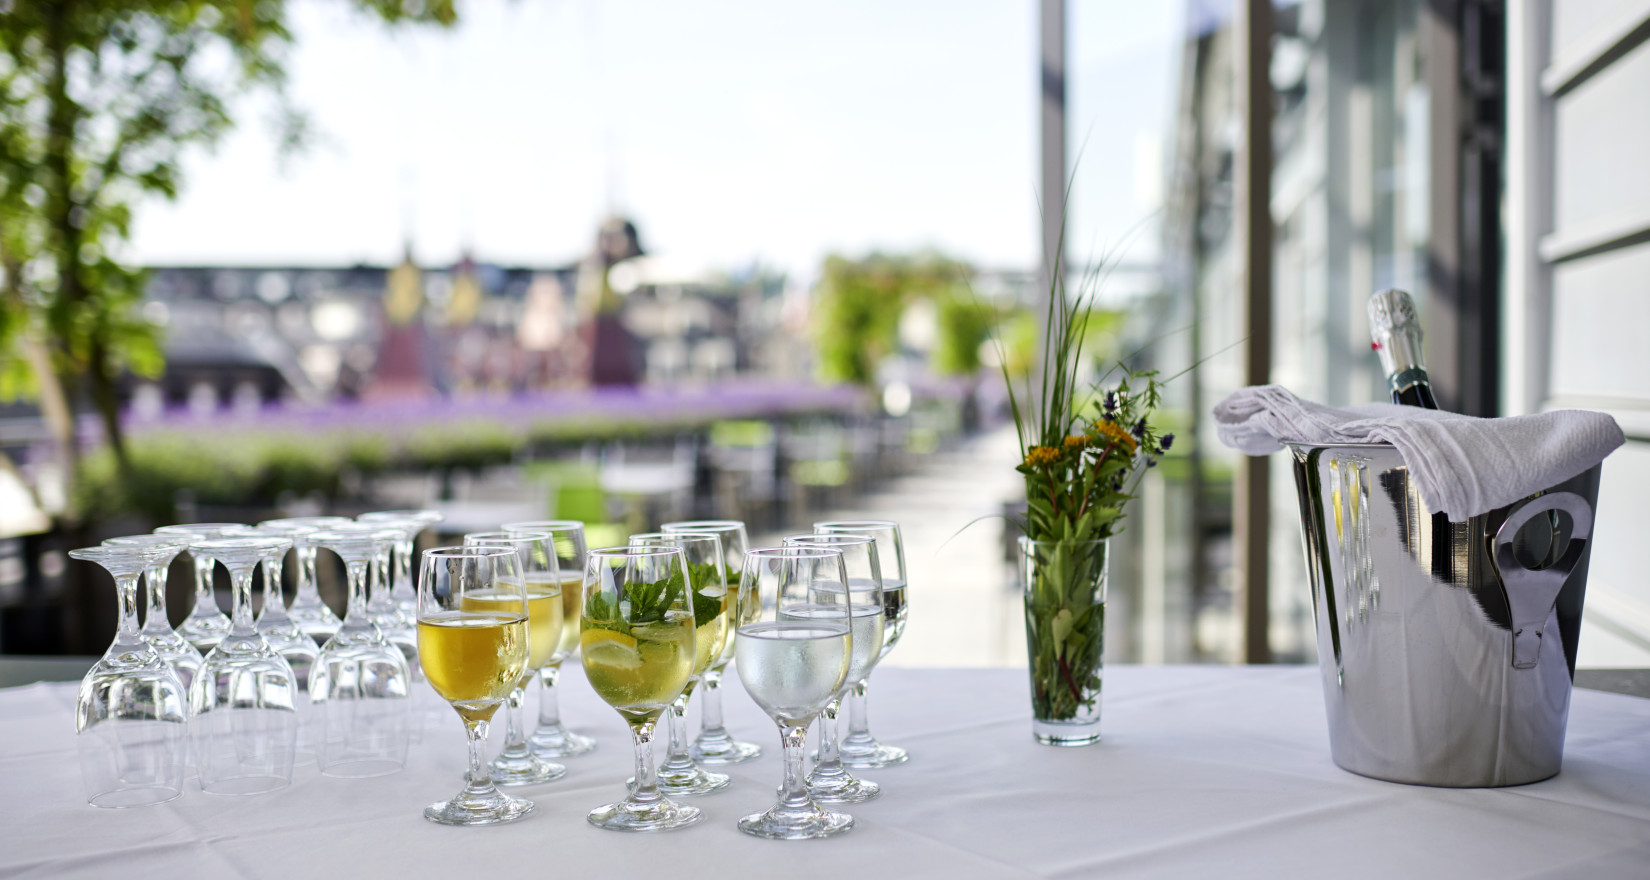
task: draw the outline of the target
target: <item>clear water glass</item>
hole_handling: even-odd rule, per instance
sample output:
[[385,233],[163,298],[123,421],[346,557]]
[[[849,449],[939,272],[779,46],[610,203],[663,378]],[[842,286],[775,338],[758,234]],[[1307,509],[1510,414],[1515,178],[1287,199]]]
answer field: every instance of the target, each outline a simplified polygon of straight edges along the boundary
[[423,520],[390,518],[380,511],[373,519],[359,519],[355,525],[395,532],[395,538],[380,545],[375,552],[370,572],[367,610],[372,621],[387,638],[401,650],[415,681],[421,680],[422,672],[417,660],[416,617],[415,601],[409,586],[398,598],[399,578],[398,572],[403,566],[410,567],[409,558],[417,536],[425,527]]
[[704,674],[720,660],[733,637],[733,622],[736,593],[727,589],[720,538],[714,533],[672,532],[631,534],[627,544],[633,547],[678,547],[684,552],[693,597],[695,624],[695,664],[688,683],[667,714],[668,725],[667,758],[657,771],[659,788],[668,795],[699,796],[722,790],[730,784],[731,778],[726,774],[710,772],[698,766],[690,754],[685,716],[689,702]]
[[820,587],[848,583],[842,555],[837,549],[797,546],[749,550],[742,573],[735,651],[742,685],[779,728],[784,756],[784,777],[778,802],[768,810],[739,819],[738,828],[748,834],[773,839],[801,839],[827,837],[846,832],[855,825],[852,816],[824,809],[809,796],[803,773],[807,728],[847,682],[852,656],[851,610],[846,602],[833,603],[830,598],[843,595]]
[[303,632],[289,615],[285,602],[283,579],[284,560],[295,543],[291,532],[259,526],[246,535],[276,539],[282,543],[273,543],[260,554],[259,563],[263,586],[262,606],[256,620],[256,627],[271,647],[285,658],[292,667],[298,691],[294,699],[299,715],[298,761],[303,764],[315,760],[317,751],[314,711],[308,689],[311,676],[320,651],[314,640]]
[[231,628],[231,620],[218,606],[214,590],[214,559],[195,549],[199,542],[230,536],[249,529],[244,523],[194,523],[159,527],[154,534],[192,535],[191,554],[194,561],[195,583],[195,599],[189,614],[175,630],[204,654],[216,646]]
[[[881,655],[884,659],[899,641],[905,629],[908,615],[906,567],[901,533],[897,523],[883,520],[839,520],[814,523],[815,534],[856,534],[876,538],[882,575],[882,587],[885,606],[885,632]],[[869,731],[867,690],[869,685],[868,681],[853,685],[849,700],[849,732],[839,747],[843,763],[856,769],[885,767],[901,764],[908,760],[908,752],[903,748],[879,742]]]
[[137,589],[139,576],[166,551],[134,547],[101,547],[70,550],[70,557],[99,564],[113,575],[119,603],[116,634],[109,648],[82,679],[76,701],[76,747],[87,800],[94,806],[115,808],[145,806],[173,800],[182,792],[189,731],[187,692],[174,667],[164,659],[141,637],[138,626]]
[[[444,521],[445,515],[439,511],[427,509],[398,509],[363,513],[357,521],[369,523],[388,523],[402,530],[403,534],[394,544],[394,568],[391,574],[391,593],[394,603],[410,628],[416,620],[416,589],[412,579],[416,562],[416,546],[418,537],[423,531]],[[415,669],[415,678],[422,673]],[[411,523],[416,523],[419,527],[413,528]]]
[[309,693],[323,725],[318,760],[323,774],[350,777],[377,776],[395,772],[403,768],[411,735],[411,699],[412,677],[403,652],[373,623],[367,611],[367,573],[379,551],[395,540],[397,532],[355,524],[309,534],[308,542],[337,554],[344,561],[348,580],[348,607],[339,629],[321,650],[310,679]]
[[534,803],[501,793],[491,780],[486,754],[488,722],[526,672],[529,650],[527,597],[516,554],[507,547],[432,548],[422,555],[418,585],[417,622],[420,662],[433,689],[453,707],[463,721],[468,742],[469,767],[464,789],[450,799],[427,806],[422,814],[428,821],[451,825],[490,825],[511,822],[532,814]]
[[143,574],[146,604],[140,635],[158,655],[173,666],[185,688],[189,687],[203,662],[203,654],[173,629],[168,617],[165,596],[170,564],[177,555],[188,548],[189,542],[201,539],[196,535],[152,534],[111,538],[104,541],[104,546],[144,549],[149,552]]
[[528,738],[528,746],[534,755],[542,759],[572,757],[588,753],[596,748],[596,740],[567,728],[561,720],[557,687],[563,662],[578,649],[583,578],[587,560],[587,547],[583,523],[571,520],[545,520],[506,523],[500,528],[507,532],[550,533],[562,578],[563,616],[563,637],[557,654],[539,670],[540,692],[538,725]]
[[522,678],[507,700],[505,744],[491,766],[491,776],[497,785],[528,785],[551,781],[565,775],[566,767],[534,755],[526,743],[524,711],[526,689],[547,663],[564,659],[561,649],[564,627],[563,581],[548,532],[512,532],[492,531],[466,534],[463,540],[465,547],[500,547],[514,550],[518,556],[527,597],[529,617],[529,662]]
[[695,631],[691,591],[671,587],[688,583],[684,553],[676,547],[612,547],[590,551],[584,579],[581,624],[581,656],[586,675],[597,695],[619,712],[630,727],[635,751],[635,774],[627,798],[595,808],[586,816],[590,823],[605,830],[643,832],[671,830],[695,824],[704,818],[699,808],[674,803],[658,789],[652,743],[657,720],[681,694],[689,681],[695,661]]
[[305,539],[307,535],[317,531],[342,525],[351,525],[354,521],[344,517],[330,516],[315,516],[273,519],[261,522],[258,528],[271,529],[290,535],[293,540],[293,554],[297,567],[297,591],[287,613],[298,629],[313,640],[318,646],[324,644],[337,630],[342,621],[320,597],[316,575],[316,548]]
[[[701,730],[690,748],[690,756],[699,764],[714,765],[740,763],[758,758],[763,750],[756,744],[734,739],[724,726],[721,689],[725,668],[733,658],[734,640],[729,638],[722,654],[703,676],[703,686],[700,698]],[[728,587],[737,591],[740,573],[748,548],[748,538],[744,522],[731,520],[696,520],[663,523],[660,530],[666,532],[691,532],[716,534],[720,539],[725,560],[725,576]]]
[[820,739],[814,767],[806,779],[810,795],[820,803],[857,803],[877,798],[882,791],[877,783],[855,777],[842,763],[838,735],[838,715],[841,703],[853,687],[864,682],[880,658],[884,631],[884,610],[879,559],[875,539],[861,535],[837,534],[818,535],[792,535],[783,539],[784,545],[830,548],[842,553],[848,580],[843,585],[821,584],[816,587],[822,600],[849,604],[854,628],[849,672],[842,691],[836,694],[821,714],[818,723]]
[[291,783],[299,722],[296,704],[298,688],[291,666],[257,631],[251,607],[252,575],[263,554],[273,547],[285,547],[285,538],[231,537],[196,543],[192,549],[223,564],[230,573],[233,599],[231,629],[208,654],[190,690],[191,724],[201,788],[209,794],[250,795],[283,788]]

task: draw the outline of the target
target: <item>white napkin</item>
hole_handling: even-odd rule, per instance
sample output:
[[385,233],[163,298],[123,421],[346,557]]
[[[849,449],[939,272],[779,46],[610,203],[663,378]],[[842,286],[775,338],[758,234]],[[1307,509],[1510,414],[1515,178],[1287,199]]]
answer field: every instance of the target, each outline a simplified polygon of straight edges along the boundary
[[1452,520],[1459,521],[1511,503],[1588,470],[1626,441],[1614,419],[1607,414],[1580,410],[1563,410],[1507,418],[1487,419],[1385,403],[1338,408],[1299,399],[1280,385],[1239,388],[1216,406],[1213,411],[1222,443],[1251,455],[1265,455],[1282,449],[1282,441],[1325,443],[1390,443],[1398,450],[1423,497]]

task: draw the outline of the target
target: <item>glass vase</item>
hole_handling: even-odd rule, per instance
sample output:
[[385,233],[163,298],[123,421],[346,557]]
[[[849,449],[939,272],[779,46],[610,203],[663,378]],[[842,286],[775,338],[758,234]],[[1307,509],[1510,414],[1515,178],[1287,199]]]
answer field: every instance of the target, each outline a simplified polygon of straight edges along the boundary
[[1019,574],[1023,591],[1033,717],[1033,736],[1043,745],[1078,746],[1093,744],[1101,739],[1100,726],[1107,559],[1106,540],[1075,541],[1035,540],[1020,538]]

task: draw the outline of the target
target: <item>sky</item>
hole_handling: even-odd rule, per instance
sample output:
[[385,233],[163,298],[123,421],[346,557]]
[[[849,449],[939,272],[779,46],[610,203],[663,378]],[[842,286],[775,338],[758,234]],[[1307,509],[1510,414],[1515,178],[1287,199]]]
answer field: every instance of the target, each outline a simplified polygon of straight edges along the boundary
[[[181,198],[141,207],[130,254],[140,264],[342,264],[397,262],[408,240],[424,265],[451,264],[466,248],[484,262],[549,266],[571,262],[590,249],[599,220],[615,211],[636,221],[644,248],[689,265],[735,270],[759,263],[807,279],[826,255],[933,248],[988,268],[1030,269],[1038,263],[1037,3],[1032,0],[849,0],[828,4],[717,0],[689,4],[662,0],[463,0],[457,28],[385,27],[332,0],[296,0],[291,16],[297,38],[288,63],[291,96],[312,117],[320,137],[309,151],[281,160],[256,99],[238,104],[242,125],[213,150],[190,154]],[[1178,53],[1179,4],[1070,0],[1068,18],[1070,153],[1077,165],[1070,252],[1104,253],[1134,233],[1129,260],[1152,260]]]

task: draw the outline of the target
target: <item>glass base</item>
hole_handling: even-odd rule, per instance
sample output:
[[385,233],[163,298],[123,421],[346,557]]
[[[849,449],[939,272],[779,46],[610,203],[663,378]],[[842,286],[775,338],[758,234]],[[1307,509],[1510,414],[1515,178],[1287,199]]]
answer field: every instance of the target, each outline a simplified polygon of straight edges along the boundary
[[1043,721],[1034,719],[1032,723],[1033,736],[1040,744],[1063,747],[1077,747],[1089,745],[1099,742],[1101,738],[1099,721],[1082,722]]
[[168,802],[178,797],[182,790],[181,786],[152,785],[118,789],[99,793],[89,796],[88,803],[95,807],[120,809],[154,805]]
[[541,784],[559,779],[566,775],[567,769],[562,765],[543,760],[524,750],[520,755],[501,755],[490,764],[490,774],[496,786],[520,786]]
[[[725,774],[709,772],[697,767],[693,767],[688,771],[676,772],[661,768],[657,775],[658,787],[664,794],[672,796],[702,796],[723,790],[731,784],[731,777]],[[627,779],[627,786],[634,787],[634,778]]]
[[381,757],[379,758],[355,758],[343,760],[336,760],[321,765],[320,772],[326,776],[338,778],[369,778],[388,775],[401,771],[405,763],[404,758]]
[[201,781],[202,790],[207,794],[229,796],[243,796],[260,794],[288,787],[291,783],[290,776],[237,776],[217,779],[211,782]]
[[176,628],[176,632],[204,655],[219,645],[230,630],[231,626],[229,618],[220,612],[217,616],[189,616]]
[[906,763],[909,754],[902,748],[879,743],[873,738],[868,738],[865,742],[855,743],[844,741],[839,748],[842,765],[857,769],[880,768]]
[[777,805],[765,812],[746,816],[738,821],[739,829],[748,834],[769,839],[779,839],[783,840],[824,838],[849,831],[854,827],[854,819],[850,815],[823,810],[811,805],[812,809],[792,809]]
[[689,747],[689,753],[695,762],[701,764],[735,764],[757,759],[762,753],[762,748],[756,744],[734,740],[724,732],[719,735],[702,735]]
[[543,759],[573,757],[585,754],[594,750],[597,745],[595,740],[568,730],[564,725],[558,723],[552,726],[540,725],[527,740],[528,747],[533,756]]
[[881,793],[880,784],[860,779],[846,773],[823,776],[817,773],[809,774],[807,781],[808,795],[817,802],[837,804],[865,802],[879,797]]
[[589,813],[586,819],[594,826],[608,830],[631,832],[667,831],[696,824],[704,819],[702,811],[695,807],[678,805],[665,798],[650,804],[640,804],[624,801],[599,807]]
[[432,804],[423,811],[424,818],[435,823],[459,826],[472,826],[510,823],[532,814],[537,808],[532,801],[510,797],[493,791],[486,796],[476,797],[466,797],[462,794],[448,801]]

